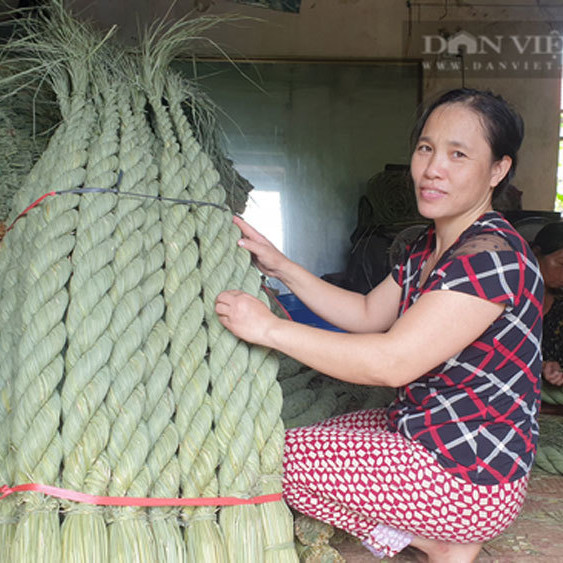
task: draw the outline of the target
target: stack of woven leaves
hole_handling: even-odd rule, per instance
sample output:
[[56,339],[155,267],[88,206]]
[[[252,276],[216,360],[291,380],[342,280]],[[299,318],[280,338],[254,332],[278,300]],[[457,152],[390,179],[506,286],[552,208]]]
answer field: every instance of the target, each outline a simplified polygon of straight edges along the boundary
[[[20,19],[21,29],[7,45],[6,65],[15,71],[5,86],[27,83],[53,91],[61,118],[46,147],[10,203],[9,229],[0,246],[0,485],[6,485],[0,504],[0,562],[93,562],[225,562],[296,561],[291,514],[280,498],[284,431],[277,357],[267,350],[242,343],[222,327],[214,314],[214,299],[225,288],[239,288],[262,298],[259,273],[251,264],[249,254],[236,246],[239,232],[232,224],[232,210],[239,210],[245,196],[223,182],[214,136],[212,115],[188,82],[168,68],[172,57],[214,22],[209,19],[187,20],[149,30],[139,52],[127,53],[108,35],[101,36],[74,20],[56,0],[42,12]],[[65,499],[35,491],[10,493],[18,486],[30,483],[111,498],[252,498],[268,495],[279,500],[230,506],[111,506]]]

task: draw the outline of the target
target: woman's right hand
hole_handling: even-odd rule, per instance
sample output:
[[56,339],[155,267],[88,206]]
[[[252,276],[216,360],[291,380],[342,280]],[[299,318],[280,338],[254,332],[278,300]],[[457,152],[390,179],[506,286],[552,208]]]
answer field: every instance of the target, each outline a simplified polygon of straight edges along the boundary
[[563,386],[563,372],[560,365],[557,361],[547,361],[543,363],[542,374],[546,380],[553,385],[558,386]]
[[284,266],[290,262],[288,258],[275,247],[271,242],[238,216],[233,216],[233,223],[241,230],[242,236],[238,243],[242,248],[247,249],[253,256],[253,261],[263,274],[272,277],[279,278],[283,275]]

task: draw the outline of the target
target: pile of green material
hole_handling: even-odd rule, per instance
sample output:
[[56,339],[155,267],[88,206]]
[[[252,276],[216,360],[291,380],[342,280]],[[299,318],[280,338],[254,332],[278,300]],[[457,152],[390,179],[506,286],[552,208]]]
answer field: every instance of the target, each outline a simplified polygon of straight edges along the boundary
[[329,541],[335,534],[335,529],[327,524],[302,515],[296,518],[295,526],[296,536],[296,543],[299,554],[299,558],[302,563],[345,563],[344,559],[334,547],[330,545]]
[[418,212],[409,169],[386,169],[369,179],[366,189],[366,194],[362,199],[360,203],[362,207],[358,220],[358,229],[361,233],[371,226],[400,224],[424,221]]
[[307,367],[292,359],[285,356],[280,356],[280,368],[278,376],[283,394],[283,406],[281,414],[286,428],[291,428],[313,424],[334,416],[358,410],[381,408],[386,407],[393,399],[395,395],[395,390],[391,388],[357,385],[338,381]]
[[539,418],[540,431],[538,451],[536,458],[536,466],[548,473],[563,475],[563,451],[562,447],[563,425],[563,417],[556,415],[548,415],[542,414]]
[[[183,21],[168,29],[160,27],[148,35],[139,54],[128,54],[108,36],[100,37],[72,19],[57,1],[42,14],[24,22],[23,32],[9,43],[7,59],[18,75],[13,81],[35,77],[38,87],[49,89],[55,94],[61,119],[42,154],[14,196],[8,221],[47,192],[92,187],[119,191],[50,196],[17,221],[0,246],[0,484],[40,483],[99,496],[132,497],[247,497],[280,492],[284,432],[277,357],[266,349],[247,345],[225,330],[214,315],[214,299],[225,288],[240,288],[263,299],[258,271],[251,265],[248,253],[237,247],[238,233],[228,206],[244,200],[229,193],[218,170],[212,130],[205,139],[210,112],[198,106],[192,86],[168,69],[170,60],[190,37],[199,36],[212,20]],[[0,500],[0,562],[161,562],[296,561],[291,514],[283,502],[224,507],[111,508],[56,499],[36,492],[17,493]],[[128,195],[124,192],[203,202],[218,206],[177,203]]]
[[541,397],[544,402],[549,404],[556,405],[563,405],[563,387],[554,385],[544,380],[543,379],[542,386]]

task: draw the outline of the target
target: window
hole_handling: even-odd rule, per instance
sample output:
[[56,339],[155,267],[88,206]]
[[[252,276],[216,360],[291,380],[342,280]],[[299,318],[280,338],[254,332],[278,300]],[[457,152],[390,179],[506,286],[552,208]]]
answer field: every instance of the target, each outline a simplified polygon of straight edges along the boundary
[[351,247],[350,238],[358,219],[358,204],[367,187],[368,180],[389,164],[407,164],[409,160],[409,133],[415,119],[420,99],[420,65],[416,62],[359,62],[265,61],[233,64],[225,61],[200,61],[181,66],[181,70],[199,83],[221,110],[216,114],[226,136],[226,150],[239,173],[254,185],[244,217],[289,257],[317,275],[344,271]]

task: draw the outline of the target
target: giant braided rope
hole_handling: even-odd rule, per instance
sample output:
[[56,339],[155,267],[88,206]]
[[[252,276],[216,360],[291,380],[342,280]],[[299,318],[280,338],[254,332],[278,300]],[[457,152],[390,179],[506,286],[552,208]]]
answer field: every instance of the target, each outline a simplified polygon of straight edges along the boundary
[[[109,36],[101,37],[72,18],[55,0],[42,15],[24,20],[23,32],[8,45],[8,60],[22,75],[31,76],[35,65],[38,83],[54,91],[62,118],[47,147],[11,201],[11,228],[0,244],[0,483],[13,488],[30,482],[101,497],[181,498],[232,497],[246,499],[273,494],[273,502],[227,506],[108,507],[31,492],[14,493],[0,500],[0,562],[48,561],[233,562],[296,561],[291,514],[280,498],[284,427],[281,419],[282,395],[277,379],[278,357],[268,350],[247,345],[225,330],[214,315],[214,299],[225,288],[240,288],[266,301],[258,271],[252,266],[247,252],[239,248],[229,204],[239,202],[246,194],[228,195],[213,157],[205,152],[205,119],[194,128],[197,98],[191,86],[168,68],[174,51],[212,22],[183,20],[170,28],[154,28],[140,55],[125,54]],[[18,216],[21,211],[48,192],[67,190]],[[176,204],[158,197],[185,201]]]
[[[12,227],[0,244],[0,485],[43,484],[100,497],[186,498],[251,497],[280,493],[284,428],[309,424],[352,409],[384,407],[392,398],[393,390],[338,383],[290,359],[240,341],[222,327],[213,312],[215,296],[225,288],[240,288],[267,301],[247,252],[239,248],[230,210],[240,212],[248,190],[219,150],[208,101],[168,65],[174,51],[211,24],[212,20],[184,20],[169,28],[154,29],[139,54],[131,54],[72,19],[55,0],[44,17],[29,21],[14,40],[12,65],[25,81],[36,70],[38,82],[56,95],[58,125],[40,157],[4,209],[9,209]],[[24,491],[0,499],[0,563],[42,562],[276,562],[297,561],[291,515],[282,501],[230,506],[103,506]],[[334,531],[325,525],[300,517],[295,525],[301,560],[341,561],[327,541]],[[546,471],[563,473],[558,444],[541,440],[537,465]],[[18,218],[18,213],[52,190],[68,192],[48,199]]]

